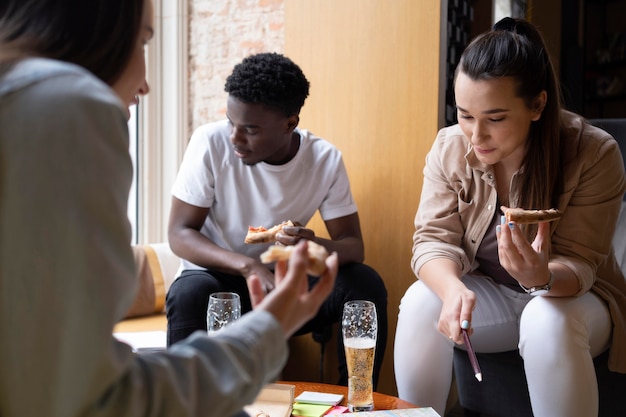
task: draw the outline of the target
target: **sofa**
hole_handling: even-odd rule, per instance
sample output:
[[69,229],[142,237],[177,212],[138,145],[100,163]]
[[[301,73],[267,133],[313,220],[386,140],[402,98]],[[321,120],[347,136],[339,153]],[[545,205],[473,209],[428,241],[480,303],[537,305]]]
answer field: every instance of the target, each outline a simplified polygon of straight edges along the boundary
[[[507,352],[483,354],[477,352],[477,357],[483,376],[483,382],[476,381],[467,353],[463,349],[454,348],[454,369],[460,405],[464,408],[465,417],[533,417],[522,360],[517,350]],[[598,382],[599,396],[599,417],[626,416],[626,401],[623,401],[623,396],[626,391],[626,375],[609,371],[607,365],[608,351],[594,359]],[[613,240],[616,258],[626,278],[626,194],[624,196],[616,230]],[[618,141],[626,168],[626,119],[597,119],[590,122],[609,132]]]
[[168,243],[156,243],[132,246],[137,267],[139,286],[138,291],[132,304],[125,316],[125,319],[115,326],[114,332],[166,331],[167,321],[165,314],[165,296],[175,277],[180,264],[180,258],[171,251]]

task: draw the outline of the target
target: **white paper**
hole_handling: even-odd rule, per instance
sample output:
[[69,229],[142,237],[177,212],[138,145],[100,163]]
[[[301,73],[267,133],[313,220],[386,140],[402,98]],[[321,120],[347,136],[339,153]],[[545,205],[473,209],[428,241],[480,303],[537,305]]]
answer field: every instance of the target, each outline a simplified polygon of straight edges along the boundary
[[166,349],[166,331],[145,331],[143,332],[119,332],[113,333],[114,337],[123,342],[126,343],[132,347],[134,351],[139,352],[147,350],[161,350]]
[[301,403],[315,404],[326,405],[337,405],[343,400],[344,396],[341,394],[336,394],[317,392],[309,391],[305,391],[295,398],[295,401]]

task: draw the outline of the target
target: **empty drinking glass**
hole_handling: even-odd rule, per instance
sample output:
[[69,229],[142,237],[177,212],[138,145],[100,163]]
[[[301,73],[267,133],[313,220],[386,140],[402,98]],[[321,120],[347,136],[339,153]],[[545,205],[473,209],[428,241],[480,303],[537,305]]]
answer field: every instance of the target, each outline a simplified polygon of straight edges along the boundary
[[207,312],[207,331],[210,333],[217,331],[229,324],[240,318],[241,312],[240,298],[238,294],[231,292],[218,292],[210,295]]

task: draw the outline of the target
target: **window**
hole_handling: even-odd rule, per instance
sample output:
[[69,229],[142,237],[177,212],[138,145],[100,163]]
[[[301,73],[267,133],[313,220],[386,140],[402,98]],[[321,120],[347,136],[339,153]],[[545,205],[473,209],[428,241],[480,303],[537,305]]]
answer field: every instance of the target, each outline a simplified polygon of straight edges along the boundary
[[138,167],[137,166],[137,147],[138,143],[137,124],[137,106],[130,106],[130,117],[128,122],[129,136],[129,151],[133,164],[133,180],[129,194],[128,205],[128,215],[132,230],[132,235],[131,244],[137,244],[137,221],[138,213],[137,209],[138,205],[137,180]]
[[521,18],[525,18],[525,14],[526,4],[527,0],[496,0],[494,3],[493,24],[505,17]]
[[134,185],[129,200],[129,217],[134,224],[133,243],[150,243],[167,241],[167,223],[170,205],[170,190],[174,180],[187,143],[188,134],[187,95],[187,6],[188,0],[154,0],[155,34],[147,49],[147,79],[150,86],[150,94],[140,99],[139,106],[133,106],[131,114],[136,117],[136,123],[128,122],[132,137],[134,127],[136,142],[134,158],[136,174]]

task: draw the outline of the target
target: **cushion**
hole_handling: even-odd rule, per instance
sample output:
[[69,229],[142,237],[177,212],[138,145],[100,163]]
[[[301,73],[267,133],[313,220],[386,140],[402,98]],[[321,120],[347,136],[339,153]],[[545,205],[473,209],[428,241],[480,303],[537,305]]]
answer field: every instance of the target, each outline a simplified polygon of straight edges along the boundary
[[179,258],[171,252],[168,243],[154,243],[156,244],[137,245],[133,246],[133,251],[137,268],[139,287],[135,298],[124,318],[128,318],[161,313],[165,312],[165,298],[167,291],[175,277],[180,262]]

